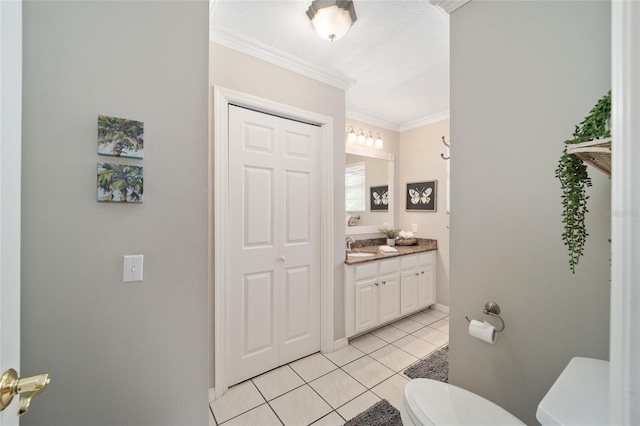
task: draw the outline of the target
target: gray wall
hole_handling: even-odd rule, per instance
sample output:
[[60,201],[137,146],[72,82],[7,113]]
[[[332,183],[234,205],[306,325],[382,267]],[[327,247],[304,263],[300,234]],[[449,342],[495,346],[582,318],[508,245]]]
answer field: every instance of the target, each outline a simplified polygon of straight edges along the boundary
[[[163,1],[159,2],[28,2],[24,3],[24,96],[22,274],[22,375],[48,371],[53,375],[50,387],[33,401],[31,411],[20,423],[24,425],[194,425],[207,423],[208,352],[207,293],[207,112],[208,2]],[[97,116],[101,114],[137,119],[145,122],[145,158],[138,161],[96,155]],[[96,163],[102,161],[143,165],[145,169],[144,204],[138,205],[96,203]],[[145,254],[144,282],[122,284],[123,254]]]
[[[451,192],[451,382],[490,399],[531,425],[536,424],[535,411],[539,402],[572,356],[608,359],[610,226],[610,180],[595,169],[589,169],[594,186],[589,191],[588,242],[575,276],[569,271],[567,253],[561,239],[561,190],[553,174],[566,140],[600,97],[610,89],[610,4],[606,2],[472,1],[451,15]],[[500,304],[507,327],[493,346],[470,337],[465,315],[481,320],[483,304],[490,299]]]

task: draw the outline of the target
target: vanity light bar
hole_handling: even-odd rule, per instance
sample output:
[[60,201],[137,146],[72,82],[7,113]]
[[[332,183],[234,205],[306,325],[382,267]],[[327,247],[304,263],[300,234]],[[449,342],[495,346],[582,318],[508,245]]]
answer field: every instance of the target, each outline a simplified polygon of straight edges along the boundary
[[353,126],[349,126],[346,132],[346,139],[347,143],[365,146],[369,148],[382,149],[383,147],[383,141],[378,132],[374,138],[372,132],[369,130],[366,136],[364,131],[360,128],[357,132],[354,130]]

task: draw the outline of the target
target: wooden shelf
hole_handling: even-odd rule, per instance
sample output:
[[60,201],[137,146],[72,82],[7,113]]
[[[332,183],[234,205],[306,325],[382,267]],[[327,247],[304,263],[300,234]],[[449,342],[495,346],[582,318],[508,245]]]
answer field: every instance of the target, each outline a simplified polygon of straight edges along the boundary
[[581,159],[586,163],[601,171],[611,177],[611,138],[606,138],[604,139],[597,139],[590,141],[577,144],[573,144],[567,145],[566,153],[575,155]]

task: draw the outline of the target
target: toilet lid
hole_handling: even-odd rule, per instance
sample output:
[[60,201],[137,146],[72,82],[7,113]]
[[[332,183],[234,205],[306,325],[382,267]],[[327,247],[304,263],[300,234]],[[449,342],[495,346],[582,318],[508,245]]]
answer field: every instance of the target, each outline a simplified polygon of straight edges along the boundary
[[411,418],[419,424],[426,425],[472,425],[476,426],[483,425],[526,425],[517,418],[499,406],[473,393],[456,386],[428,379],[415,379],[408,382],[405,388],[404,400],[406,409]]

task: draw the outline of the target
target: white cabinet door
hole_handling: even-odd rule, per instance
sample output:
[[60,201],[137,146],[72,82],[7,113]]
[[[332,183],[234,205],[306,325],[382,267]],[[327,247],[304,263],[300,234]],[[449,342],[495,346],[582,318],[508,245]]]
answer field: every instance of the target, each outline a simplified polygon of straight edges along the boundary
[[356,282],[354,287],[355,293],[355,332],[356,334],[373,327],[379,324],[379,281],[377,277],[369,279]]
[[401,315],[412,312],[418,309],[418,279],[419,275],[418,270],[414,269],[412,270],[402,272],[401,279]]
[[419,301],[419,308],[424,308],[436,303],[436,275],[435,252],[429,252],[420,255],[420,260],[418,285]]
[[396,274],[385,275],[380,277],[379,293],[380,315],[380,323],[384,323],[392,320],[400,316],[400,275],[396,273]]

